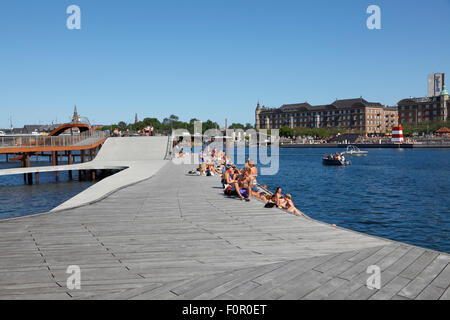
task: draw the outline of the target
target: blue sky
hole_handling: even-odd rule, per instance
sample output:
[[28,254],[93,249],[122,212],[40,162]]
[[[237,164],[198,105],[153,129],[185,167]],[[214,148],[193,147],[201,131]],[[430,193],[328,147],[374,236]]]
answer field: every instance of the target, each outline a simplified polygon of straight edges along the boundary
[[[307,101],[312,104],[327,104],[338,98],[360,97],[392,105],[404,97],[426,95],[427,73],[446,72],[450,78],[450,23],[448,18],[450,0],[418,1],[376,1],[348,0],[336,1],[192,0],[188,1],[114,0],[47,0],[43,1],[1,0],[0,8],[0,127],[8,127],[10,115],[16,128],[28,124],[69,121],[75,103],[80,114],[96,123],[107,124],[122,121],[133,122],[136,111],[141,119],[145,116],[161,118],[174,113],[185,121],[195,117],[202,120],[211,119],[223,125],[225,117],[230,122],[254,122],[254,109],[258,100],[267,106],[278,107],[283,104]],[[67,30],[66,25],[66,8],[73,3],[81,7],[81,30]],[[380,5],[382,30],[370,30],[366,28],[367,7],[372,4]]]

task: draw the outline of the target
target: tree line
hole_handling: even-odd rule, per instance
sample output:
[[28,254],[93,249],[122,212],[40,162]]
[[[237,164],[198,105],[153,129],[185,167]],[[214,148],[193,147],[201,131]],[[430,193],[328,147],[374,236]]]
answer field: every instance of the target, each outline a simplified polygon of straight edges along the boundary
[[342,128],[312,128],[300,127],[292,128],[286,126],[279,128],[279,136],[282,137],[290,138],[303,136],[303,137],[307,136],[323,138],[324,137],[328,137],[337,135],[339,133],[345,133],[346,129]]
[[[134,132],[142,131],[144,129],[149,126],[154,128],[154,132],[157,134],[168,134],[175,129],[186,129],[192,134],[194,134],[194,122],[201,120],[194,118],[190,119],[189,122],[181,121],[177,115],[171,115],[165,118],[161,121],[156,118],[145,118],[141,121],[134,123],[128,123],[121,121],[116,124],[103,126],[100,130],[104,131],[108,130],[112,132],[117,129],[120,131],[124,132],[128,130]],[[220,129],[219,123],[209,120],[202,122],[202,133],[210,129]],[[231,129],[241,129],[246,130],[254,128],[250,123],[244,125],[239,123],[234,123],[228,127]]]
[[403,124],[402,123],[403,132],[404,136],[412,136],[415,134],[421,135],[424,134],[434,133],[438,130],[443,127],[450,127],[450,120],[446,120],[448,121],[425,121],[420,123],[414,124],[407,123]]

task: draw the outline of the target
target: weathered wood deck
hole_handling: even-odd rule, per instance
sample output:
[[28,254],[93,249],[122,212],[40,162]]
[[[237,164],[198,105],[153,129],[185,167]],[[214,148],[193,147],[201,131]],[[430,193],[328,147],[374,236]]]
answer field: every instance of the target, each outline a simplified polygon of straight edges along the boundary
[[[445,254],[348,231],[302,217],[284,213],[277,209],[265,209],[261,202],[253,201],[249,203],[224,197],[217,177],[185,176],[188,169],[168,162],[154,177],[119,191],[97,203],[76,209],[7,221],[0,223],[0,299],[296,299],[450,299],[450,256]],[[70,265],[79,265],[81,269],[81,290],[67,290],[65,269]],[[381,290],[371,290],[366,287],[368,265],[378,265],[381,269]]]

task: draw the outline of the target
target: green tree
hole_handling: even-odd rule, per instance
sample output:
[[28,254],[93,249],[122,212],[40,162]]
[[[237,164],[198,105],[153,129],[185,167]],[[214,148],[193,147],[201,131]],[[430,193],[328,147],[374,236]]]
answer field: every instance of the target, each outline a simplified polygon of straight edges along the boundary
[[285,126],[284,126],[279,129],[279,133],[280,137],[293,137],[294,135],[294,130],[292,128]]
[[206,130],[213,129],[218,129],[220,128],[218,124],[217,123],[212,121],[208,119],[207,121],[202,123],[202,128],[203,134]]
[[229,129],[240,129],[244,130],[245,129],[244,125],[243,125],[239,123],[232,123],[229,127]]
[[120,121],[117,125],[118,129],[121,131],[126,131],[127,127],[127,125],[124,121]]
[[246,123],[245,127],[244,128],[245,130],[254,129],[254,128],[250,123]]

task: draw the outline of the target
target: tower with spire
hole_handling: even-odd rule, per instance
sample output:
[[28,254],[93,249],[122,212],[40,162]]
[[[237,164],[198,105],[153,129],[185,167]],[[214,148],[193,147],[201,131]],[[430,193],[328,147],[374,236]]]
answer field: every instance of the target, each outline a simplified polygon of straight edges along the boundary
[[257,130],[261,128],[260,117],[259,118],[261,110],[261,109],[259,101],[258,102],[255,112],[255,127]]
[[74,107],[74,111],[72,119],[72,123],[79,123],[80,119],[80,118],[78,114],[76,104]]

